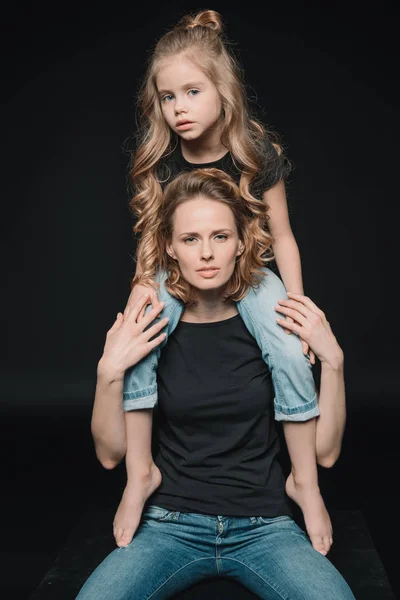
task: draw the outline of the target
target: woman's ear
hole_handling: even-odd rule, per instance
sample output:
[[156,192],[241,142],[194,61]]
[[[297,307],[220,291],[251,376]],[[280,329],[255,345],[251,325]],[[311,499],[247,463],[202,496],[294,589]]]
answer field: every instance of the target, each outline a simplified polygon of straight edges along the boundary
[[169,256],[173,259],[175,260],[176,259],[175,254],[173,250],[172,245],[169,243],[167,243],[166,247],[166,251]]
[[244,244],[240,239],[239,242],[237,253],[236,256],[240,256],[243,253],[244,249]]

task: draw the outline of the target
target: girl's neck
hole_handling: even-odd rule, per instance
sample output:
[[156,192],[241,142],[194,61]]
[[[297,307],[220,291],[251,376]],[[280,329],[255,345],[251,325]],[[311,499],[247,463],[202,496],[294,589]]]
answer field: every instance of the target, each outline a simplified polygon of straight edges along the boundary
[[182,316],[181,320],[185,322],[196,322],[201,323],[222,321],[230,318],[238,314],[236,304],[232,301],[225,302],[220,293],[214,295],[207,292],[206,294],[199,293],[196,303],[186,308]]
[[181,139],[180,141],[182,154],[185,160],[193,164],[202,164],[216,161],[223,157],[228,151],[226,147],[222,145],[219,133],[216,135],[204,137],[194,140],[189,141]]

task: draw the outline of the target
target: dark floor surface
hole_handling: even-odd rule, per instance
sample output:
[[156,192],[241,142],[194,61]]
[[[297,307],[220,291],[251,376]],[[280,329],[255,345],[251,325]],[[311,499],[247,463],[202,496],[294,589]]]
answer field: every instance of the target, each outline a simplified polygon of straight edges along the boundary
[[[5,485],[2,492],[3,508],[1,558],[2,572],[0,589],[2,598],[13,600],[26,600],[38,586],[88,507],[98,500],[99,505],[113,497],[117,498],[124,485],[124,470],[122,465],[113,471],[105,471],[95,459],[90,433],[90,402],[86,400],[79,404],[75,401],[70,404],[40,406],[35,402],[18,407],[11,401],[1,403],[2,436],[1,444]],[[374,545],[383,564],[394,593],[400,598],[399,549],[400,529],[398,515],[399,496],[396,480],[400,455],[398,440],[398,418],[397,414],[380,416],[369,408],[362,414],[349,414],[342,455],[333,469],[320,471],[320,485],[329,509],[358,509],[366,522]]]

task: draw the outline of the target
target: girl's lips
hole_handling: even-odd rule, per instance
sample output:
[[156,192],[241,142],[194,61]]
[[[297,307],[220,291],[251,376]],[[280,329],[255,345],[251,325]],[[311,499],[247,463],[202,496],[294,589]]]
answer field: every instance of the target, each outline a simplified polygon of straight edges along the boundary
[[190,129],[193,125],[193,122],[185,122],[185,123],[178,125],[177,124],[177,129],[182,130]]

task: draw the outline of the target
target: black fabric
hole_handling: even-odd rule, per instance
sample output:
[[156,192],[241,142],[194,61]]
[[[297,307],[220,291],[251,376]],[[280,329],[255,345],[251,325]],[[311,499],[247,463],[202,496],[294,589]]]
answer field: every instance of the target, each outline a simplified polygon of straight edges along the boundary
[[[242,170],[240,165],[235,164],[229,151],[221,158],[215,161],[206,163],[190,163],[183,156],[179,139],[174,149],[161,159],[157,168],[157,176],[160,182],[163,187],[181,173],[199,168],[216,168],[224,171],[231,176],[238,185]],[[274,146],[268,139],[264,139],[260,153],[262,157],[262,167],[254,179],[250,186],[251,193],[258,199],[262,200],[262,194],[272,187],[282,179],[287,179],[291,169],[290,163],[283,154],[279,155]]]
[[237,316],[226,320],[212,323],[192,323],[180,322],[162,352],[158,368],[159,451],[155,461],[164,476],[161,486],[150,499],[149,503],[177,511],[230,516],[258,516],[273,517],[291,513],[284,491],[285,479],[277,458],[279,450],[279,438],[275,426],[273,401],[274,395],[270,372],[254,339],[247,330],[241,317]]

